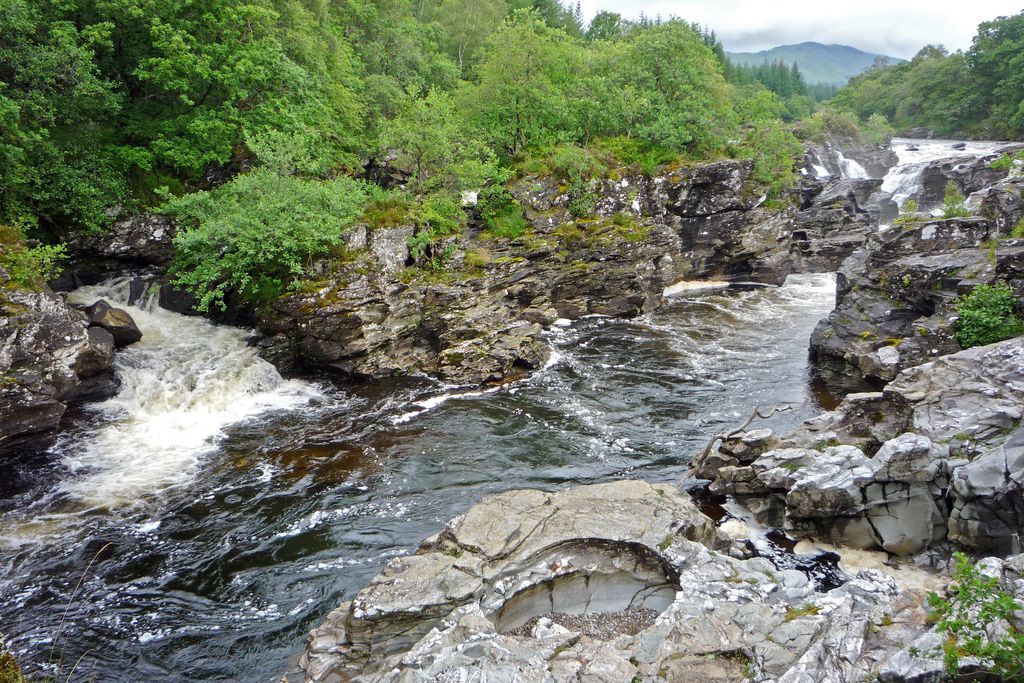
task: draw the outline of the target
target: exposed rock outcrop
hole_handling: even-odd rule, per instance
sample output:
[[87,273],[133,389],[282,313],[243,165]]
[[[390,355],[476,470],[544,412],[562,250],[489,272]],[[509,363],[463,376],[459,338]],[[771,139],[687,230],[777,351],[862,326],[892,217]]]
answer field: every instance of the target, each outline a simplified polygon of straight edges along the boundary
[[860,370],[864,375],[888,382],[903,369],[961,349],[954,336],[957,298],[979,284],[1003,281],[1024,294],[1024,239],[995,240],[998,234],[992,221],[981,217],[946,219],[925,219],[899,224],[886,231],[872,234],[865,245],[844,261],[837,275],[837,306],[815,330],[811,340],[811,354],[820,361],[837,360]]
[[765,208],[747,161],[730,161],[683,168],[655,178],[638,175],[593,181],[590,189],[597,207],[589,219],[572,218],[568,191],[556,178],[524,178],[511,189],[524,208],[532,230],[519,239],[500,240],[474,229],[435,248],[448,259],[443,270],[407,267],[414,262],[407,243],[413,227],[373,229],[358,225],[348,236],[349,261],[326,264],[304,291],[283,297],[258,322],[267,337],[266,355],[276,363],[371,377],[422,371],[455,383],[475,384],[508,380],[543,364],[548,350],[541,338],[543,328],[560,318],[574,319],[586,315],[634,316],[661,305],[665,288],[684,278],[781,283],[789,273],[834,270],[873,227],[872,211],[881,211],[876,182],[848,184],[838,189],[815,180],[792,194],[797,206],[782,210]]
[[[567,489],[555,494],[519,490],[487,498],[423,544],[415,556],[394,559],[374,581],[312,632],[295,681],[398,681],[473,680],[561,681],[752,680],[807,681],[862,680],[879,669],[893,653],[909,646],[924,633],[923,593],[900,589],[891,577],[866,569],[840,587],[823,593],[800,571],[778,568],[766,559],[737,560],[712,550],[713,524],[675,487],[628,481]],[[900,627],[880,628],[895,621]]]
[[1005,553],[1022,551],[1020,531],[1024,526],[1024,433],[1019,429],[1024,412],[1024,337],[989,346],[973,348],[904,371],[880,393],[849,395],[837,410],[816,417],[784,437],[759,435],[754,449],[741,438],[726,442],[702,461],[698,476],[712,479],[712,491],[737,495],[765,524],[783,528],[794,535],[860,548],[879,548],[901,555],[915,554],[947,538],[967,548]]
[[[117,391],[117,386],[112,367],[115,342],[112,334],[98,327],[90,327],[85,315],[66,304],[62,298],[48,290],[34,291],[9,286],[0,290],[0,453],[45,445],[56,429],[69,403],[107,398]],[[0,286],[6,284],[5,276],[0,272]]]

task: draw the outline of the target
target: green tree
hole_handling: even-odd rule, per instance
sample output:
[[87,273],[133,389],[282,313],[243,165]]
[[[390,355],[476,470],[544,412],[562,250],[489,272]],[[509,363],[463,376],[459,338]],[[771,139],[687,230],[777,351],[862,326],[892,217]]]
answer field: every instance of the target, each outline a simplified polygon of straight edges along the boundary
[[626,27],[620,14],[602,10],[595,15],[588,26],[586,33],[586,38],[591,41],[610,40],[616,39],[622,37]]
[[478,83],[463,90],[462,105],[491,142],[507,155],[516,156],[526,149],[577,137],[578,129],[568,94],[581,68],[581,51],[564,32],[550,27],[534,12],[522,10],[515,13],[486,43],[477,69]]
[[500,25],[507,12],[505,0],[443,0],[437,10],[438,21],[444,29],[445,40],[458,65],[460,71],[463,71],[467,57],[480,47],[485,39]]
[[413,101],[405,112],[384,124],[381,134],[381,143],[384,149],[397,154],[396,164],[410,169],[412,175],[411,188],[414,192],[443,188],[450,191],[479,188],[497,173],[494,157],[482,142],[471,135],[470,130],[459,117],[452,96],[438,90],[431,90],[426,97]]
[[182,227],[175,239],[174,283],[193,293],[202,312],[214,307],[223,309],[231,297],[254,305],[269,302],[302,279],[312,258],[322,255],[340,242],[345,231],[363,209],[367,194],[362,183],[347,178],[319,181],[277,175],[268,169],[242,175],[212,191],[195,193],[170,201],[162,210],[177,217]]

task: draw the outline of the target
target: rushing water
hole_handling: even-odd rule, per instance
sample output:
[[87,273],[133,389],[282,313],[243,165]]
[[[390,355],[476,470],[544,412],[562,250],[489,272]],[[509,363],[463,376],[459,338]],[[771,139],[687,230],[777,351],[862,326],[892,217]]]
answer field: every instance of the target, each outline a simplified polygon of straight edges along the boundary
[[[625,477],[676,481],[710,434],[742,421],[755,405],[794,404],[794,410],[772,420],[781,430],[818,411],[806,349],[811,328],[834,306],[834,280],[830,275],[794,276],[784,288],[686,292],[656,313],[631,321],[591,318],[549,333],[555,356],[547,369],[519,384],[485,392],[445,389],[425,380],[351,387],[283,379],[246,346],[244,332],[146,306],[128,308],[144,331],[143,342],[119,354],[117,362],[124,388],[116,398],[79,413],[53,450],[4,463],[0,472],[0,627],[24,661],[59,669],[61,679],[107,681],[272,680],[324,613],[364,585],[388,558],[408,552],[449,518],[491,493],[519,487],[547,487]],[[77,292],[82,301],[103,296],[124,306],[122,286]]]
[[[902,208],[905,202],[921,190],[921,176],[930,163],[946,159],[960,159],[967,161],[994,154],[1011,143],[988,141],[960,141],[937,139],[918,139],[894,138],[890,146],[897,156],[898,162],[884,178],[881,189],[891,195],[893,200]],[[963,149],[954,149],[954,145],[963,145]]]

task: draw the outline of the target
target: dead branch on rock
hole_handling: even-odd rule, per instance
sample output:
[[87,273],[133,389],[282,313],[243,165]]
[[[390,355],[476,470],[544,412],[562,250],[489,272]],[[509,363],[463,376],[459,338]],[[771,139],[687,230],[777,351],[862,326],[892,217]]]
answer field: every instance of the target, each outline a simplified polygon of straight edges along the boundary
[[791,410],[793,406],[789,404],[773,406],[767,414],[762,413],[759,406],[755,406],[752,412],[742,425],[728,432],[715,434],[710,440],[704,449],[691,463],[687,472],[682,481],[686,481],[694,476],[695,472],[699,470],[710,456],[718,442],[739,438],[747,433],[747,429],[755,419],[768,419],[779,413]]

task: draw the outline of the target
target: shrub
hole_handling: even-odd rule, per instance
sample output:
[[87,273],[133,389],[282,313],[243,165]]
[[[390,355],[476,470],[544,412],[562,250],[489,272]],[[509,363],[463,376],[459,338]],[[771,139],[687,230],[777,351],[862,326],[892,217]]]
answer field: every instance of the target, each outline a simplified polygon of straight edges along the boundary
[[474,269],[482,268],[490,263],[492,259],[490,252],[486,249],[478,249],[480,250],[469,251],[466,253],[464,261],[466,267]]
[[1011,231],[1011,237],[1016,238],[1020,238],[1024,237],[1024,218],[1023,216],[1019,222],[1015,225]]
[[740,151],[740,156],[754,160],[753,178],[767,188],[767,194],[770,199],[777,198],[785,188],[792,186],[796,179],[797,158],[802,154],[803,148],[795,137],[778,122],[768,120],[757,122],[752,126]]
[[62,263],[67,257],[65,245],[40,245],[35,247],[16,249],[0,254],[0,264],[7,272],[12,282],[21,287],[29,289],[35,289],[41,287],[48,281],[59,275],[62,269]]
[[521,206],[512,194],[503,187],[495,185],[483,190],[480,194],[478,202],[481,218],[487,231],[495,236],[511,239],[521,236],[526,232],[528,225]]
[[994,170],[1007,171],[1011,170],[1017,162],[1024,163],[1024,150],[1015,154],[1006,153],[989,163],[989,168]]
[[1007,285],[1003,284],[979,285],[973,291],[959,299],[957,305],[958,318],[955,327],[956,337],[962,348],[966,348],[998,342],[1024,333],[1024,326],[1015,312],[1016,297]]
[[618,136],[595,141],[594,146],[602,152],[611,156],[623,165],[636,167],[644,174],[649,177],[656,175],[661,167],[665,164],[678,160],[679,154],[661,146],[649,144],[639,140],[622,136]]
[[442,251],[437,249],[438,242],[445,237],[457,234],[465,224],[466,216],[457,197],[447,192],[438,192],[427,196],[422,202],[417,217],[417,231],[408,240],[411,256],[416,260],[426,258],[430,267],[434,270],[442,270],[455,249],[452,245]]
[[941,650],[947,671],[953,676],[958,672],[961,659],[967,657],[977,658],[983,666],[1003,680],[1018,681],[1024,677],[1024,636],[1015,625],[1014,612],[1022,609],[1013,596],[1001,588],[997,578],[987,576],[962,553],[954,553],[955,566],[949,599],[933,593],[929,594],[928,603],[932,610],[937,629],[949,635]]
[[894,131],[888,120],[883,116],[877,112],[870,115],[863,125],[863,136],[870,142],[876,144],[887,144],[892,138]]
[[569,213],[574,217],[579,218],[586,217],[592,215],[596,209],[598,198],[593,188],[593,181],[581,178],[573,178],[569,183],[567,188],[568,206]]
[[553,175],[563,180],[570,180],[574,178],[586,178],[603,177],[608,171],[608,163],[601,151],[570,144],[551,147],[535,153],[518,164],[519,170],[526,174],[541,175]]
[[945,188],[945,194],[943,204],[943,216],[947,219],[961,217],[966,217],[970,215],[966,202],[966,198],[960,190],[958,186],[952,181],[948,181]]
[[362,218],[372,229],[379,229],[395,227],[412,223],[415,202],[407,193],[399,191],[382,191],[371,185],[370,201],[365,210]]
[[215,190],[190,194],[170,201],[161,210],[178,218],[183,228],[175,238],[176,255],[172,268],[175,283],[196,296],[198,310],[207,311],[212,305],[224,309],[226,296],[237,295],[243,302],[258,304],[272,300],[300,282],[310,261],[339,243],[346,229],[363,210],[367,194],[366,185],[348,178],[318,181],[283,176],[261,169],[238,177]]
[[901,225],[913,223],[918,221],[921,219],[917,216],[918,208],[918,204],[916,200],[908,199],[904,203],[900,210],[900,215],[894,220],[894,224]]

